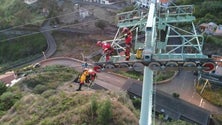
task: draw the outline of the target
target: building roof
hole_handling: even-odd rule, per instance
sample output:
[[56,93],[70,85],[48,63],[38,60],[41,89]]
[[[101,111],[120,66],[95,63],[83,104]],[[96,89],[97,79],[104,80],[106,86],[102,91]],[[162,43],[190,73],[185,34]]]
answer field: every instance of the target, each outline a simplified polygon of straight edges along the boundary
[[12,72],[6,72],[5,74],[1,75],[0,76],[0,81],[4,82],[6,84],[11,84],[11,81],[15,79],[16,77],[15,78],[15,74],[12,70]]

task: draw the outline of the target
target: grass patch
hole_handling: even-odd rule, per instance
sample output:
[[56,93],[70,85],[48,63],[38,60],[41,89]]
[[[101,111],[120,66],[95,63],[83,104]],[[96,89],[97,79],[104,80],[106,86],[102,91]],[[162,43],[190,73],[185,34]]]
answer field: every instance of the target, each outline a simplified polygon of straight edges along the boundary
[[[154,82],[159,82],[170,78],[176,73],[173,71],[166,71],[168,72],[164,71],[156,71],[158,72],[154,72],[154,77],[153,75]],[[123,71],[115,71],[115,73],[120,74],[127,77],[134,79],[140,79],[138,80],[143,81],[143,73],[134,71],[125,71],[127,72]]]
[[214,120],[215,125],[221,125],[222,123],[222,115],[220,114],[213,114],[212,116],[213,122]]
[[[209,87],[205,87],[205,88],[202,94],[201,95],[202,97],[211,103],[217,106],[222,107],[222,88],[217,86],[218,87],[213,89]],[[198,93],[200,93],[201,89],[202,90],[204,82],[203,81],[201,82],[200,80],[200,83],[203,83],[196,86],[196,88]]]
[[[138,124],[138,120],[133,113],[120,102],[111,100],[111,98],[114,99],[118,98],[118,96],[108,93],[104,91],[90,92],[91,91],[85,92],[80,92],[66,93],[58,90],[55,94],[53,91],[53,95],[47,97],[47,98],[40,96],[42,95],[28,94],[26,95],[11,108],[14,109],[9,112],[1,119],[1,123],[5,124],[13,123],[14,125],[27,124],[54,124],[58,125],[65,124],[69,125],[73,124],[80,125],[86,124],[89,125],[115,125],[113,124],[120,125],[128,125],[132,124],[133,125]],[[14,114],[12,118],[12,114]]]
[[1,0],[0,9],[0,29],[3,28],[9,28],[10,26],[23,25],[29,23],[35,23],[35,25],[43,24],[42,23],[44,18],[42,14],[41,13],[41,9],[38,8],[33,6],[30,6],[24,3],[24,1],[18,0]]
[[212,43],[218,46],[222,46],[222,37],[216,36],[207,36],[206,39],[207,44],[208,43]]
[[155,72],[154,73],[154,82],[159,82],[173,77],[175,73],[175,71],[157,71]]
[[[47,90],[51,89],[55,89],[60,85],[61,85],[65,82],[72,80],[76,75],[78,72],[70,68],[69,68],[62,66],[48,66],[48,67],[41,69],[33,69],[32,71],[28,71],[30,72],[27,77],[20,85],[21,88],[27,87],[28,89],[33,91],[34,93],[39,94],[40,94],[46,91]],[[21,70],[20,72],[22,72]]]
[[143,79],[143,74],[141,72],[131,71],[122,71],[118,70],[120,71],[115,71],[115,73],[120,74],[127,77],[134,79],[144,80]]
[[22,37],[12,41],[2,42],[0,44],[0,64],[3,64],[13,62],[18,60],[22,58],[22,59],[29,58],[37,54],[42,54],[42,50],[43,51],[46,49],[47,45],[46,41],[43,35],[41,34],[35,34],[37,35],[32,35],[24,37]]

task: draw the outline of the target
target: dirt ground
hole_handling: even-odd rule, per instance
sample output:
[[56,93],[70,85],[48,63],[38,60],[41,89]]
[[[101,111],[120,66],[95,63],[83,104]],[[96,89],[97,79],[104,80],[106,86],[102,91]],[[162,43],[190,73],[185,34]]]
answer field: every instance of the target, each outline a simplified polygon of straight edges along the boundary
[[54,57],[64,56],[67,57],[71,57],[76,58],[82,60],[83,58],[83,56],[81,55],[87,56],[94,52],[99,50],[101,48],[97,46],[96,45],[97,39],[99,40],[103,40],[110,39],[106,36],[98,35],[76,35],[70,34],[58,33],[54,35],[55,41],[56,39],[57,46],[57,50],[55,54],[54,53]]
[[[54,53],[54,57],[63,56],[76,58],[81,60],[83,59],[82,55],[86,56],[100,49],[100,47],[96,46],[96,42],[100,40],[108,40],[113,39],[115,34],[117,30],[114,23],[115,21],[116,10],[112,10],[98,7],[91,5],[81,5],[80,7],[89,11],[90,12],[88,17],[84,18],[78,17],[80,15],[70,15],[69,13],[71,13],[74,11],[78,12],[76,8],[71,4],[66,3],[61,7],[63,7],[62,11],[58,14],[61,15],[69,14],[66,16],[62,16],[59,18],[62,23],[58,25],[69,25],[71,26],[67,28],[76,28],[90,31],[93,33],[85,34],[70,33],[58,32],[54,32],[53,35],[56,41],[57,45],[57,50],[55,54]],[[95,26],[95,20],[100,20],[100,19],[108,22],[104,30],[102,30]],[[74,22],[78,19],[78,23]]]

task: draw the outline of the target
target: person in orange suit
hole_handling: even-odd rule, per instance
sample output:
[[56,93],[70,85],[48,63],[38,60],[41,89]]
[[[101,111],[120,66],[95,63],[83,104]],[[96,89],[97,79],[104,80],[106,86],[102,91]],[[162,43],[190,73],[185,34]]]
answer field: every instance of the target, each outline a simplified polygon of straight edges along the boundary
[[88,70],[89,69],[85,68],[82,73],[80,77],[79,89],[78,87],[77,91],[81,91],[82,84],[83,86],[85,82],[88,75],[89,75]]

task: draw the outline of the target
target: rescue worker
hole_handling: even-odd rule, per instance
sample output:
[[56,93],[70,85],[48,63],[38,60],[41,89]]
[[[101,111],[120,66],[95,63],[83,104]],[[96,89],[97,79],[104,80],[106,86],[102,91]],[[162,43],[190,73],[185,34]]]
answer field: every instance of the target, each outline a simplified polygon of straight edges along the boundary
[[132,47],[132,32],[127,28],[123,28],[122,33],[123,34],[125,35],[123,35],[125,38],[125,58],[126,56],[125,60],[128,61],[129,61],[130,57],[130,51]]
[[82,84],[83,86],[86,80],[86,77],[89,75],[88,70],[86,67],[83,71],[83,72],[80,77],[80,79],[79,88],[75,91],[81,91]]
[[96,76],[96,72],[92,69],[90,69],[88,73],[89,73],[89,87],[91,87],[95,84],[94,83]]
[[132,32],[127,28],[123,28],[122,33],[125,35],[123,35],[125,38],[125,43],[126,47],[127,47],[131,48],[132,46]]
[[102,47],[103,51],[104,55],[105,53],[106,58],[106,62],[110,60],[110,57],[114,51],[114,50],[110,43],[102,42],[103,41],[99,41],[98,40],[97,45]]

